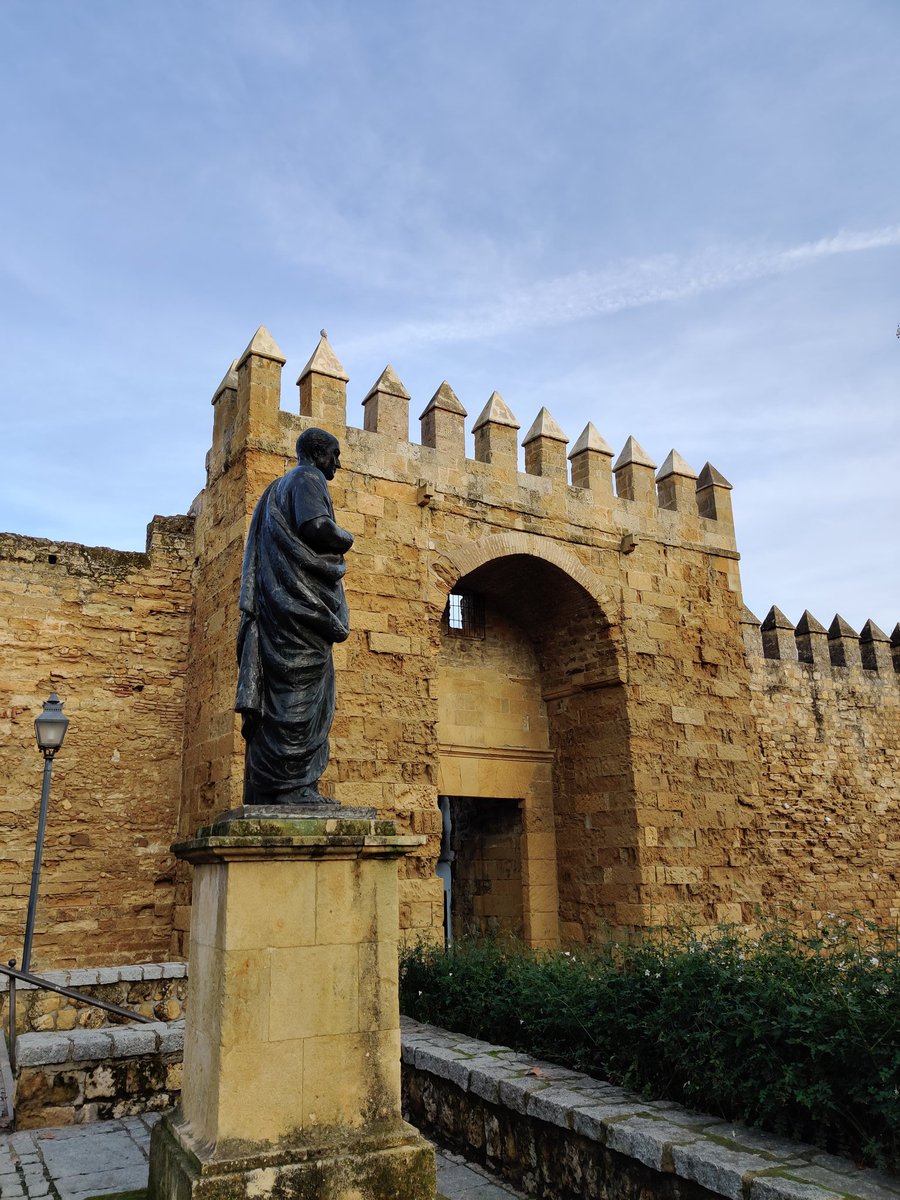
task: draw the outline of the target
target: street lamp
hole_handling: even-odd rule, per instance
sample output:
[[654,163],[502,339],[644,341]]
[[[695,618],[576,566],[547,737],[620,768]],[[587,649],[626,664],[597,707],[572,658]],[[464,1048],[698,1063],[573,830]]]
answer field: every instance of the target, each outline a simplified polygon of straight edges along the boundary
[[62,745],[69,721],[62,711],[63,703],[54,691],[43,705],[43,711],[35,720],[35,733],[38,746],[44,757],[44,768],[37,835],[26,924],[22,964],[22,971],[29,971],[45,828],[51,781],[53,758]]

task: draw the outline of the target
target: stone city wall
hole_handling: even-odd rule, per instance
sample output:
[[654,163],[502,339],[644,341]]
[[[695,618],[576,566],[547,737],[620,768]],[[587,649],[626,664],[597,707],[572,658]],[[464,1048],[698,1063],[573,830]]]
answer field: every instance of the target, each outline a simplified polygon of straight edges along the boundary
[[134,553],[0,534],[0,839],[0,945],[4,959],[21,954],[41,787],[42,762],[34,740],[33,721],[51,690],[60,693],[71,723],[54,767],[31,969],[137,962],[168,954],[174,899],[174,861],[169,852],[178,806],[193,555],[193,519],[155,517],[149,527],[146,553]]
[[774,607],[761,625],[746,609],[743,624],[751,673],[752,708],[759,735],[760,774],[764,816],[747,848],[747,858],[764,876],[764,897],[772,904],[791,906],[816,916],[853,913],[894,926],[900,916],[900,681],[897,634],[894,643],[869,621],[859,636],[838,616],[827,631],[807,612],[796,628]]

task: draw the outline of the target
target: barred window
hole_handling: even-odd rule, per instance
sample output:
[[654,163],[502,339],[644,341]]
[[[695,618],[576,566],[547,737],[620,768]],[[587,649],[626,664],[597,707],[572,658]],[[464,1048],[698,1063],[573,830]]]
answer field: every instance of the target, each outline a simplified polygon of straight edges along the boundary
[[445,626],[451,634],[462,637],[483,638],[485,633],[484,601],[482,597],[476,594],[465,592],[450,592],[445,615]]

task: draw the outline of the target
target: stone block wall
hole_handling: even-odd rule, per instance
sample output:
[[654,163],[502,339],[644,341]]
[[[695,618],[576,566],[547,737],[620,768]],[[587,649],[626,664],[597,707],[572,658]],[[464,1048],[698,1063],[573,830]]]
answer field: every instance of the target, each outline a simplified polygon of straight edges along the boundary
[[168,952],[174,904],[174,860],[169,852],[178,808],[184,716],[184,683],[192,595],[193,519],[156,517],[148,528],[147,553],[134,553],[0,534],[0,831],[0,945],[4,959],[21,953],[41,786],[42,761],[34,741],[33,721],[51,690],[62,696],[70,723],[63,749],[55,759],[32,962],[33,969],[142,961]]
[[[864,665],[858,636],[846,626],[830,642],[822,626],[819,633],[796,632],[782,614],[768,616],[761,632],[753,615],[745,612],[753,714],[759,737],[760,819],[745,847],[746,860],[764,879],[764,896],[771,907],[795,908],[815,916],[854,913],[892,926],[900,917],[900,680],[885,637],[883,656]],[[778,619],[782,645],[773,637],[762,639]],[[801,662],[798,651],[814,660]],[[816,640],[808,653],[810,635]]]

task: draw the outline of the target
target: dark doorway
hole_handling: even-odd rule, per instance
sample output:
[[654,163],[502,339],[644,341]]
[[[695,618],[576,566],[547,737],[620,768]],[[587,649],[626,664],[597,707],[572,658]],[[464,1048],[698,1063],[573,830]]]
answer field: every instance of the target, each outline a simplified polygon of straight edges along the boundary
[[448,797],[445,801],[449,814],[449,850],[451,884],[450,919],[453,940],[468,935],[503,934],[523,937],[522,856],[522,827],[520,801],[512,799],[488,799],[468,797]]

